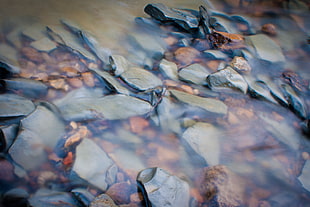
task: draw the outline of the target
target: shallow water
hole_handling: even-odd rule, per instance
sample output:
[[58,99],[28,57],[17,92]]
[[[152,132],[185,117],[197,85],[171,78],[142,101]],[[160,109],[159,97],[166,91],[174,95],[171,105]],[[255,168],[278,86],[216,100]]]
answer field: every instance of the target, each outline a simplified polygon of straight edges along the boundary
[[[136,192],[135,177],[140,170],[149,167],[160,167],[188,182],[192,189],[198,189],[197,178],[201,169],[207,166],[206,161],[192,150],[188,150],[188,146],[181,137],[184,131],[195,122],[204,122],[212,124],[218,128],[218,133],[214,135],[219,141],[219,149],[212,154],[220,153],[217,164],[222,164],[227,166],[247,181],[246,206],[264,206],[265,202],[271,206],[309,206],[309,191],[304,188],[298,178],[306,162],[310,162],[310,146],[309,139],[302,129],[305,117],[301,118],[288,108],[277,104],[255,98],[237,91],[210,91],[208,88],[178,81],[179,86],[171,85],[171,89],[186,91],[183,86],[188,86],[199,91],[199,96],[215,98],[224,102],[228,107],[228,113],[224,116],[219,116],[180,102],[172,98],[172,109],[162,112],[154,111],[137,119],[127,118],[120,120],[106,120],[101,117],[91,121],[65,122],[67,135],[62,136],[66,139],[75,133],[79,134],[81,127],[87,127],[87,136],[79,135],[91,139],[106,152],[118,166],[120,170],[117,182],[129,182],[133,189],[128,193],[132,194]],[[105,1],[99,0],[83,1],[77,0],[55,1],[49,0],[45,1],[25,0],[21,2],[17,0],[1,0],[0,16],[2,36],[5,36],[16,28],[26,28],[36,23],[43,25],[60,25],[59,20],[64,19],[75,23],[95,37],[100,45],[108,50],[108,54],[122,54],[126,57],[133,53],[132,48],[128,48],[126,42],[126,35],[135,32],[134,17],[149,17],[143,11],[144,6],[149,3],[155,3],[150,1]],[[281,79],[281,74],[288,69],[298,73],[306,83],[310,78],[309,46],[306,42],[310,30],[309,23],[305,20],[310,13],[298,11],[288,18],[285,10],[276,9],[277,14],[270,12],[259,14],[259,8],[269,10],[264,7],[257,7],[257,13],[252,14],[250,9],[229,9],[216,1],[212,1],[213,9],[250,16],[255,29],[259,30],[264,23],[273,23],[278,25],[278,36],[272,38],[281,45],[287,59],[284,67],[275,68],[271,65],[258,64],[252,70],[252,74],[262,74],[273,79]],[[78,179],[72,179],[70,172],[74,158],[75,149],[71,148],[74,157],[68,158],[68,151],[61,149],[52,149],[46,148],[49,161],[34,169],[28,170],[27,176],[20,178],[15,177],[8,182],[3,180],[0,189],[3,193],[13,187],[25,188],[31,195],[38,189],[43,187],[64,191],[68,191],[77,186],[86,186]],[[168,1],[157,1],[172,7],[193,9],[197,10],[200,5],[211,6],[204,1],[194,1],[176,0]],[[58,175],[57,179],[41,183],[36,179],[44,171],[51,171]],[[304,92],[299,94],[307,111],[305,119],[309,119],[309,83]],[[61,90],[40,99],[58,104],[54,100],[67,94],[67,90]],[[167,125],[157,123],[160,116],[168,114],[174,119],[166,121]],[[191,195],[199,202],[192,202],[191,206],[204,206],[196,193]],[[90,187],[94,195],[104,192],[94,186]],[[103,83],[97,80],[96,87],[107,87]],[[133,128],[137,125],[147,124],[141,130]],[[179,122],[181,126],[169,125],[173,120]],[[155,74],[162,79],[167,78],[155,70]],[[57,146],[62,146],[64,141],[60,140]],[[138,92],[134,95],[138,97],[144,97]],[[301,46],[308,47],[308,53]],[[72,127],[76,122],[78,127]],[[53,76],[52,71],[49,75]]]

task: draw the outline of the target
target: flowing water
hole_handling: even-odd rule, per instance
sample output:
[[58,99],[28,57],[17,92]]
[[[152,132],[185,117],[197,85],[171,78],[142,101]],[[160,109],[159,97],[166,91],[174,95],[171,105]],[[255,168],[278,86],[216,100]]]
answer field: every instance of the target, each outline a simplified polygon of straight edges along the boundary
[[[16,163],[14,178],[7,175],[10,171],[6,165],[2,165],[0,175],[6,178],[0,179],[0,193],[4,193],[13,188],[24,188],[32,197],[39,188],[48,188],[64,192],[68,192],[75,188],[88,186],[88,190],[94,195],[104,193],[102,189],[74,177],[71,172],[77,150],[76,146],[84,137],[92,140],[115,162],[119,169],[115,183],[128,183],[131,189],[123,193],[131,195],[137,192],[135,180],[139,170],[150,167],[160,167],[190,183],[192,200],[190,206],[207,206],[207,199],[197,193],[199,173],[203,167],[220,164],[226,165],[246,181],[244,206],[309,206],[310,200],[309,174],[310,170],[303,167],[310,163],[309,122],[309,109],[310,105],[309,82],[310,78],[309,43],[310,32],[309,19],[309,5],[305,12],[298,8],[293,12],[273,6],[263,1],[255,6],[245,1],[246,7],[241,9],[233,3],[225,4],[221,1],[156,0],[156,3],[162,3],[170,7],[184,8],[198,10],[200,5],[222,12],[228,12],[232,15],[243,15],[248,17],[257,31],[265,22],[277,25],[277,35],[271,38],[282,47],[286,59],[285,66],[268,65],[252,63],[252,74],[268,79],[272,82],[278,79],[283,81],[284,74],[299,74],[290,79],[290,85],[300,89],[296,95],[306,113],[291,106],[280,105],[276,99],[272,101],[256,98],[238,91],[212,91],[206,87],[180,81],[168,82],[166,77],[158,72],[158,62],[155,61],[155,74],[163,80],[168,89],[188,92],[204,97],[210,97],[221,101],[227,105],[228,111],[224,116],[208,112],[193,106],[174,95],[170,97],[161,94],[161,108],[142,116],[111,120],[100,117],[90,120],[64,121],[66,134],[57,143],[55,148],[43,147],[48,157],[39,167],[18,171]],[[126,58],[137,51],[128,46],[127,36],[136,32],[135,17],[148,17],[143,10],[145,5],[155,2],[144,0],[91,0],[87,1],[75,0],[54,1],[50,0],[0,0],[0,25],[1,31],[0,44],[7,44],[7,36],[18,27],[22,31],[35,25],[44,26],[60,26],[60,19],[73,22],[96,39],[98,44],[109,54],[121,54]],[[215,132],[211,130],[204,131],[207,140],[206,149],[203,141],[202,148],[198,146],[200,153],[195,152],[194,147],[184,141],[185,131],[197,122],[209,123],[216,128]],[[38,98],[30,98],[34,102],[39,100],[52,102],[58,106],[59,100],[79,85],[67,89],[63,86],[58,88],[50,82],[48,95]],[[27,62],[27,73],[43,73],[36,62],[31,68]],[[89,67],[93,65],[71,59],[70,67]],[[106,85],[96,77],[95,86],[107,94]],[[216,71],[210,62],[219,64],[215,61],[199,62],[211,72]],[[47,73],[51,78],[42,78],[45,82],[62,77],[53,71]],[[138,206],[143,204],[128,198],[119,200],[119,204],[133,203]],[[139,99],[149,95],[141,93],[137,90],[132,90]],[[14,156],[4,154],[2,160],[6,159],[13,163]],[[81,94],[86,97],[88,92],[96,97],[97,91],[87,91]],[[52,172],[54,176],[49,176],[44,181],[44,172]],[[67,138],[72,138],[73,144],[64,143]],[[121,85],[128,87],[122,78]],[[61,148],[66,144],[71,145],[66,149]],[[200,133],[192,136],[203,137]],[[53,68],[54,60],[48,68]],[[209,140],[212,136],[218,141]],[[3,127],[9,122],[2,122]],[[49,132],[47,128],[42,135]],[[87,71],[81,69],[81,74]],[[75,102],[68,102],[74,106]]]

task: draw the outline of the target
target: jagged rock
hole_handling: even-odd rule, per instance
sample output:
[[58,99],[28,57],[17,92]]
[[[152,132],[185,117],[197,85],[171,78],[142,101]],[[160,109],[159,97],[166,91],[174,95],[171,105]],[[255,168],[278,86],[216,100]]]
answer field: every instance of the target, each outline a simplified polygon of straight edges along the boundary
[[184,181],[175,176],[172,175],[160,168],[156,167],[157,168],[149,168],[142,171],[138,174],[137,179],[138,184],[143,188],[142,191],[147,195],[143,197],[147,202],[151,203],[151,206],[156,207],[176,207],[174,206],[183,207],[189,207],[189,185]]
[[144,9],[145,12],[155,19],[164,22],[168,21],[172,21],[174,22],[185,29],[185,30],[189,30],[198,27],[198,21],[197,17],[188,11],[179,9],[171,8],[168,7],[163,4],[159,3],[154,3],[156,4],[148,4]]
[[215,165],[217,166],[206,167],[203,171],[202,176],[198,180],[199,189],[201,193],[211,206],[226,207],[236,207],[243,206],[244,204],[245,186],[245,182],[237,175],[224,165]]
[[72,168],[72,172],[76,173],[80,177],[88,182],[93,185],[104,191],[107,190],[108,185],[110,185],[115,182],[117,170],[117,166],[114,163],[100,147],[94,142],[88,138],[84,138],[81,143],[77,146],[76,151],[76,157]]
[[242,76],[234,70],[229,66],[225,68],[209,75],[207,76],[206,80],[208,85],[212,90],[217,89],[224,88],[228,88],[237,89],[243,92],[244,93],[246,93],[248,88],[248,85]]

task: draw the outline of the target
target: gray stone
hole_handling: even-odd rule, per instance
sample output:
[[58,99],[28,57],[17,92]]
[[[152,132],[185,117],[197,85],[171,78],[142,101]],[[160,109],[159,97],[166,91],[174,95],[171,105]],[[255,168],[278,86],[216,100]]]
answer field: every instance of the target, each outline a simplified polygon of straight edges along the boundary
[[131,67],[131,68],[123,73],[122,72],[121,78],[130,86],[138,90],[143,91],[156,88],[157,87],[162,85],[162,81],[156,76],[150,72],[144,69],[137,67]]
[[1,126],[0,129],[0,152],[8,152],[6,151],[10,148],[14,141],[17,135],[18,130],[19,126],[16,124],[10,124],[12,125],[5,126]]
[[205,68],[201,65],[196,63],[184,68],[182,68],[179,72],[179,78],[182,80],[199,85],[205,85],[206,83],[206,77],[210,74],[207,70],[206,68]]
[[172,175],[160,168],[156,167],[157,168],[149,168],[144,170],[139,173],[137,177],[137,181],[142,184],[145,192],[148,196],[143,199],[148,199],[151,204],[151,206],[156,207],[173,207],[177,206],[180,207],[189,207],[189,184],[175,176]]
[[183,92],[176,90],[169,90],[171,94],[177,98],[180,101],[188,104],[194,106],[201,108],[209,112],[211,112],[219,114],[223,114],[223,115],[227,113],[227,106],[221,101],[211,98],[205,98]]
[[220,130],[218,129],[214,126],[208,123],[198,122],[192,126],[186,129],[183,134],[182,137],[195,152],[202,157],[203,157],[206,162],[210,165],[215,165],[219,164],[220,158],[220,139],[222,135]]
[[164,72],[165,75],[169,78],[176,81],[178,80],[178,69],[177,65],[173,62],[171,62],[165,59],[162,59],[162,60],[159,65],[159,69]]
[[19,73],[20,71],[20,65],[18,61],[18,52],[12,47],[6,44],[1,44],[0,47],[0,66],[4,67],[5,68],[9,71],[13,73]]
[[0,94],[0,106],[1,104],[0,111],[0,117],[4,118],[7,117],[12,117],[23,116],[27,115],[33,111],[34,109],[35,111],[35,106],[32,101],[21,96],[20,96],[13,94]]
[[252,69],[251,68],[251,67],[247,61],[243,57],[235,56],[231,62],[230,65],[232,68],[238,72],[245,73],[250,73]]
[[237,89],[244,93],[246,93],[248,88],[248,85],[242,76],[234,70],[229,66],[228,67],[213,73],[207,76],[206,80],[208,85],[212,90],[217,89],[226,88]]
[[37,167],[47,160],[47,154],[44,149],[48,148],[53,149],[56,145],[59,139],[64,135],[65,131],[65,126],[63,120],[56,114],[51,111],[45,107],[38,105],[35,111],[34,111],[25,118],[21,120],[21,125],[19,133],[15,141],[9,150],[9,153],[15,162],[22,166],[24,169],[29,170],[35,169]]
[[110,56],[110,62],[111,68],[115,76],[119,76],[120,75],[127,70],[128,70],[129,66],[129,62],[126,59],[126,58],[120,55],[114,55]]
[[262,34],[259,34],[255,35],[247,36],[247,37],[251,42],[253,46],[255,49],[257,56],[257,58],[262,60],[267,61],[274,63],[283,63],[285,60],[281,47],[269,37],[266,35]]
[[29,199],[29,204],[34,207],[44,206],[45,207],[65,206],[76,206],[76,203],[70,193],[57,191],[52,190],[43,188],[38,190],[37,190],[35,194]]
[[38,50],[39,51],[49,52],[54,49],[56,48],[56,46],[55,42],[51,41],[49,38],[45,37],[44,38],[37,40],[31,43],[30,46]]
[[88,182],[93,185],[104,191],[107,190],[108,185],[110,185],[115,182],[116,176],[118,170],[116,165],[113,162],[101,148],[94,142],[88,138],[84,138],[81,143],[77,146],[76,151],[76,157],[73,165],[72,170],[75,173],[80,177]]
[[118,207],[118,205],[116,205],[112,199],[106,194],[102,194],[98,195],[90,204],[90,207]]
[[203,52],[203,56],[209,59],[216,60],[224,60],[228,58],[228,56],[224,53],[218,50],[206,50]]
[[308,160],[307,160],[302,170],[302,172],[300,176],[298,178],[299,180],[302,184],[305,189],[310,192],[310,161]]

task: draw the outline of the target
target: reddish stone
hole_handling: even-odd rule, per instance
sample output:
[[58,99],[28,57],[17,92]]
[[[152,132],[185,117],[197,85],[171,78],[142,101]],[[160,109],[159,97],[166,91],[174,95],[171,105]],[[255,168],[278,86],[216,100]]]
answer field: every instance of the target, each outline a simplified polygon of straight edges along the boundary
[[0,162],[0,180],[8,181],[12,181],[14,178],[14,172],[13,165],[8,161],[4,159],[1,159]]
[[130,196],[132,192],[131,186],[126,182],[121,182],[123,183],[118,183],[114,184],[111,186],[109,188],[106,192],[107,196],[108,194],[116,204],[126,204],[130,202]]
[[270,23],[268,24],[264,24],[261,29],[262,31],[263,32],[269,35],[274,36],[277,34],[276,27],[274,24],[270,24]]

